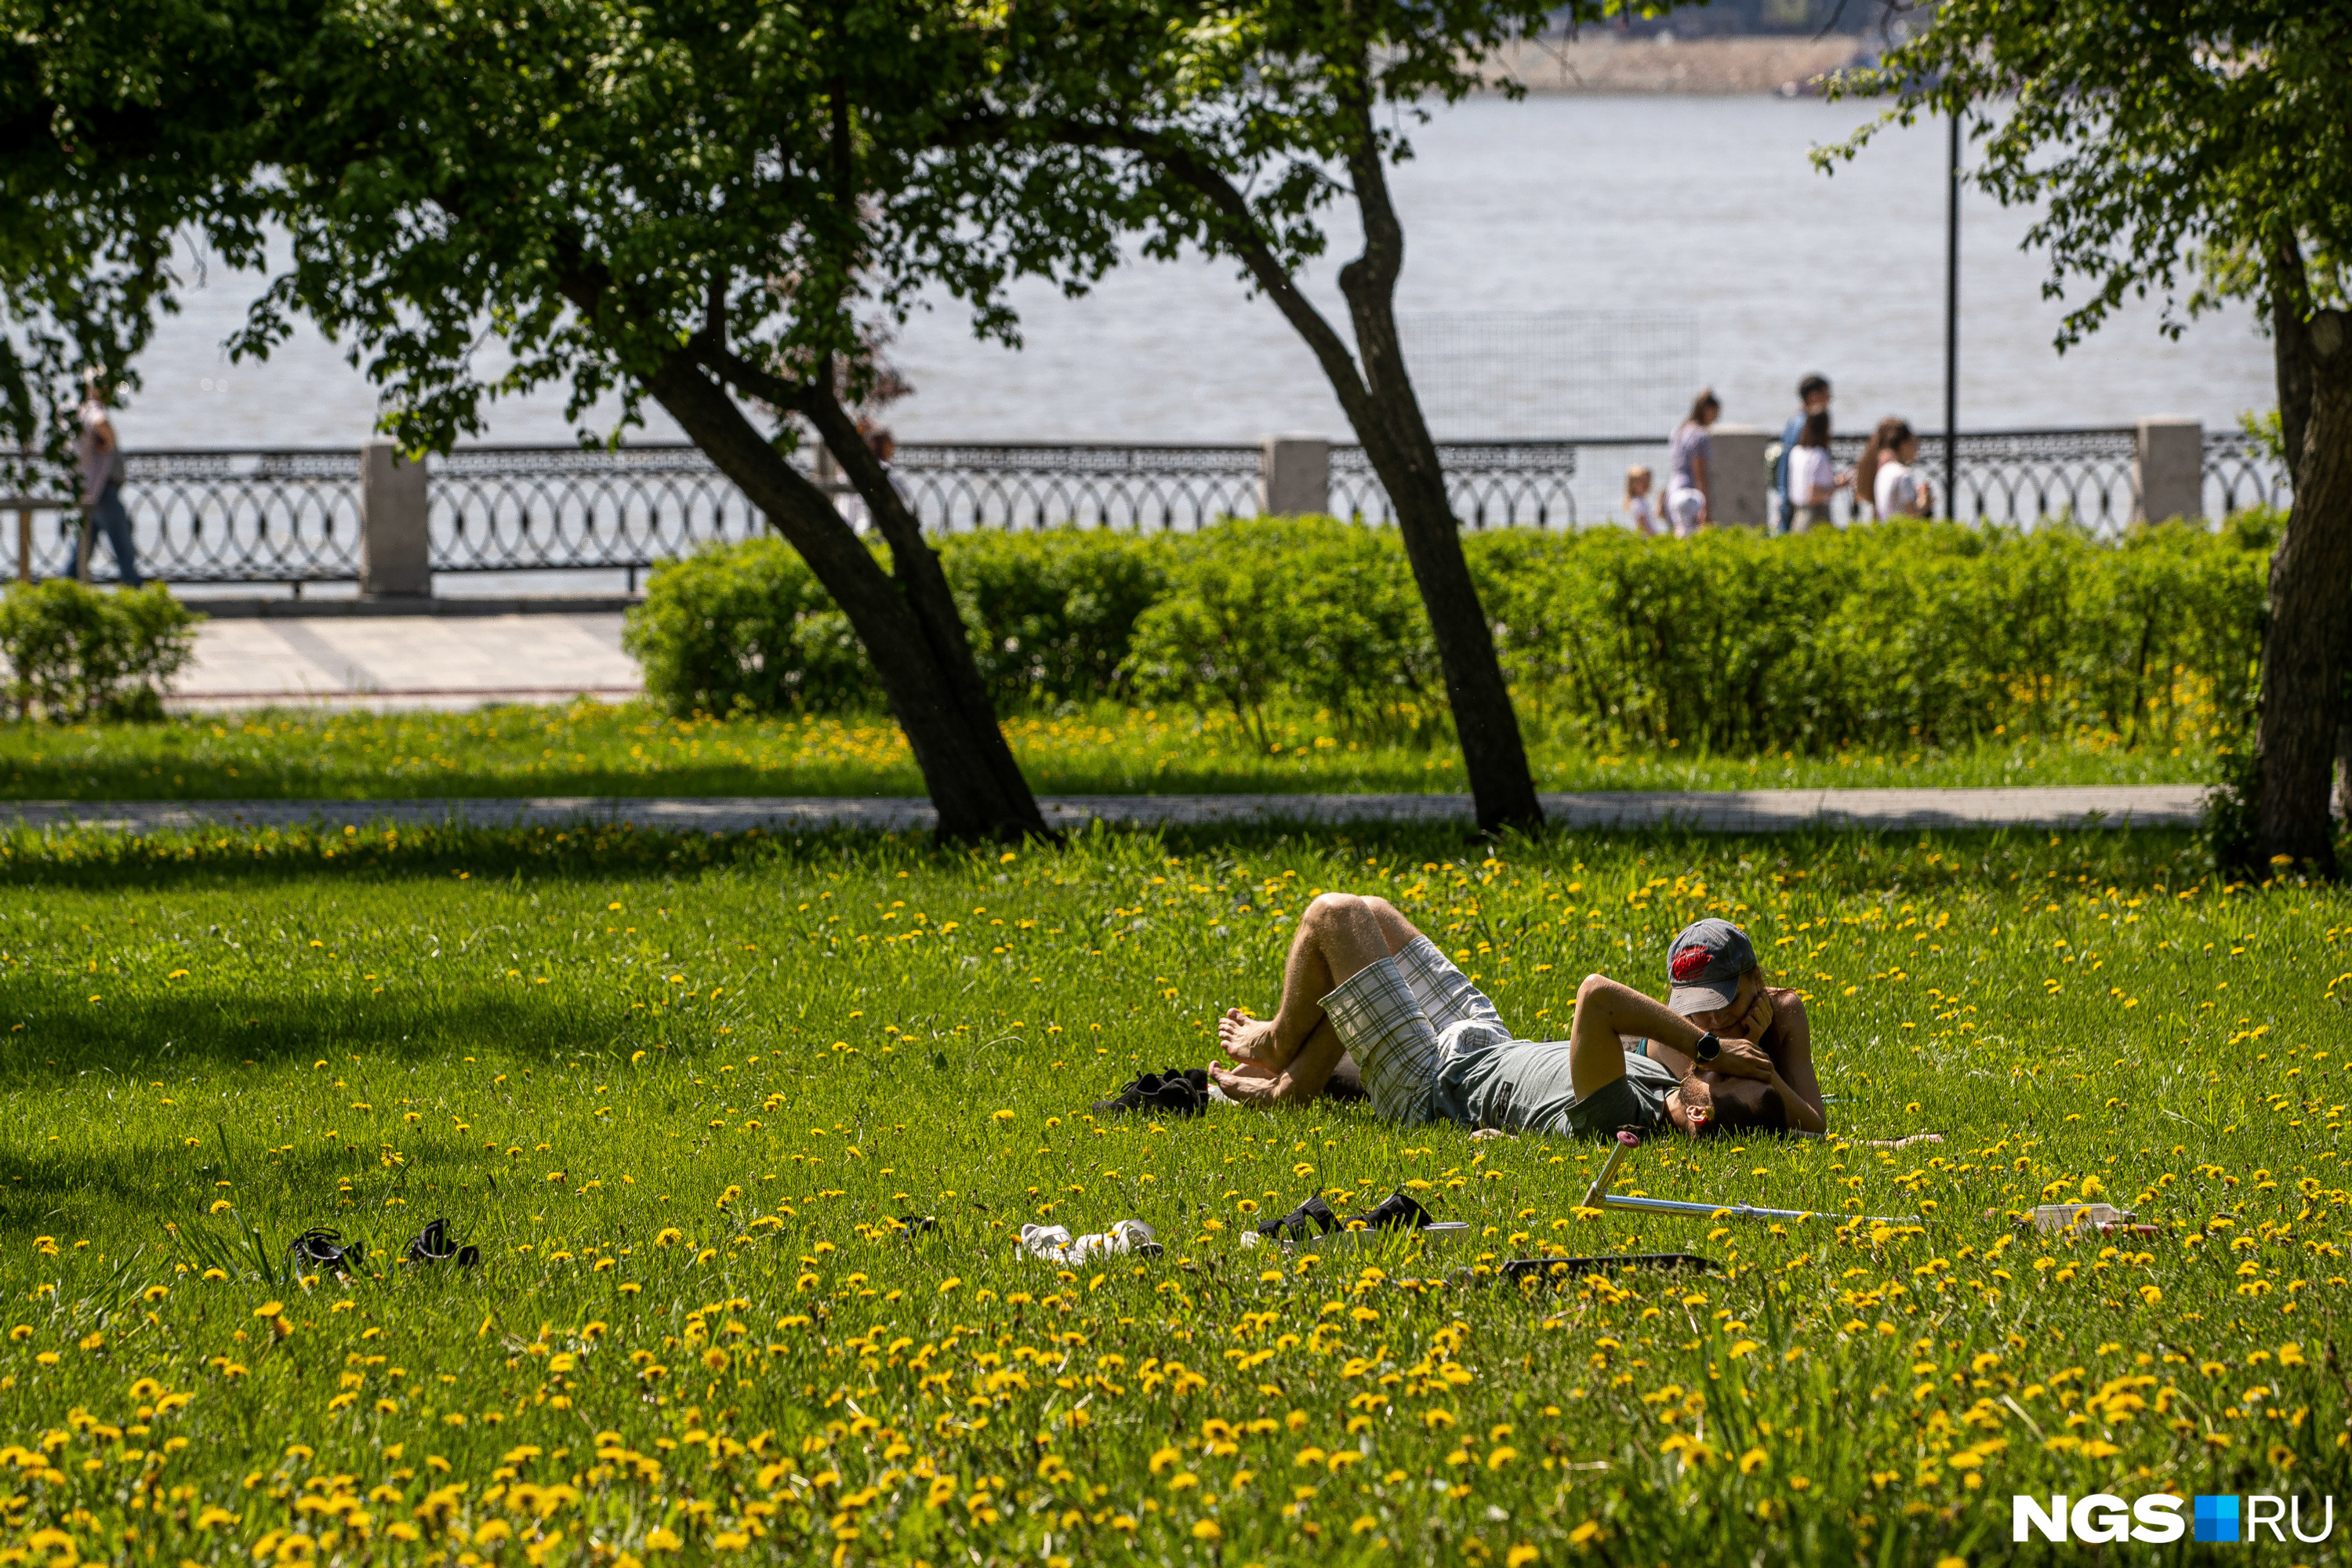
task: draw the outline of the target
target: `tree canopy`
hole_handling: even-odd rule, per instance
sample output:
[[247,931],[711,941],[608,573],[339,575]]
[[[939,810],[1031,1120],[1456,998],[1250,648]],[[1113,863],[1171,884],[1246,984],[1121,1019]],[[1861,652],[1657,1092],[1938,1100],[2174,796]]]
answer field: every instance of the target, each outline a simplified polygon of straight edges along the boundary
[[[2168,331],[2201,305],[2232,294],[2255,300],[2273,337],[2283,444],[2295,490],[2292,517],[2273,562],[2254,749],[2221,818],[2223,858],[2243,867],[2336,869],[2328,784],[2337,763],[2352,770],[2352,319],[2345,294],[2352,236],[2352,2],[2333,0],[1942,0],[1927,30],[1840,90],[1894,96],[1896,121],[1930,110],[1971,119],[1979,158],[1969,177],[2004,202],[2040,205],[2026,241],[2050,257],[2047,293],[2070,300],[2060,344],[2097,328],[2129,297],[2160,298]],[[1853,155],[1874,129],[1825,156]]]
[[197,0],[126,0],[100,8],[50,0],[0,0],[0,438],[59,453],[83,372],[135,385],[135,358],[192,272],[182,244],[197,231],[233,266],[259,257],[265,202],[252,179],[262,115],[280,64],[316,24],[312,0],[242,0],[233,15]]

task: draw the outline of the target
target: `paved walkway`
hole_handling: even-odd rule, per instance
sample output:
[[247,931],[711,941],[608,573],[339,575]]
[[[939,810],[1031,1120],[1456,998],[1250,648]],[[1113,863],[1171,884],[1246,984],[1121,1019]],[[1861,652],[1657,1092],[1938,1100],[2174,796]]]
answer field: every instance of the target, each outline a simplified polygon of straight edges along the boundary
[[[137,834],[199,826],[466,823],[486,826],[628,823],[647,829],[697,832],[928,829],[936,820],[927,801],[904,797],[541,797],[499,799],[34,803],[0,806],[0,824],[14,818],[35,826],[74,825]],[[1541,796],[1549,821],[1572,829],[1674,826],[1710,832],[1776,832],[1819,826],[1886,829],[2194,826],[2206,792],[2201,784],[1984,789],[1774,790],[1550,794]],[[1144,826],[1230,823],[1472,822],[1470,797],[1457,795],[1050,796],[1041,803],[1049,822],[1071,829],[1093,820]]]
[[165,704],[175,710],[306,704],[373,709],[468,709],[493,701],[563,701],[583,695],[610,701],[635,697],[643,687],[638,667],[621,648],[621,613],[439,616],[335,615],[213,618],[199,626],[194,661]]

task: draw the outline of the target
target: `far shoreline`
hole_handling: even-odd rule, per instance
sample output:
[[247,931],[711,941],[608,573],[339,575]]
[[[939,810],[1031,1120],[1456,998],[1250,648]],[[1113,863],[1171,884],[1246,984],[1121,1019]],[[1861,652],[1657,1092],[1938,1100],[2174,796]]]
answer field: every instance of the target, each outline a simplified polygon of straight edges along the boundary
[[1485,70],[1490,81],[1515,80],[1534,93],[1604,96],[1812,96],[1820,93],[1822,79],[1842,69],[1876,60],[1871,40],[1858,35],[1675,38],[1671,34],[1631,38],[1600,32],[1574,38],[1540,38],[1507,45],[1488,58]]

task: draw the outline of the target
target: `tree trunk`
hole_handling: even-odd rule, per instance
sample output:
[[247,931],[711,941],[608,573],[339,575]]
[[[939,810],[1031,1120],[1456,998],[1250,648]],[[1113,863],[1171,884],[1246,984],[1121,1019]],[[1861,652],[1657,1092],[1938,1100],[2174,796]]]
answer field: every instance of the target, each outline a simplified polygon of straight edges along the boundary
[[[1369,102],[1353,106],[1350,165],[1366,236],[1364,251],[1339,274],[1357,337],[1356,355],[1300,288],[1258,226],[1246,195],[1213,163],[1177,139],[1125,128],[1080,123],[1062,124],[1055,132],[1079,144],[1120,146],[1151,160],[1208,200],[1211,234],[1237,258],[1315,354],[1393,505],[1402,538],[1433,630],[1479,823],[1486,829],[1541,825],[1541,809],[1490,627],[1466,564],[1436,452],[1406,372],[1394,325],[1393,295],[1402,259],[1402,231],[1390,199]],[[1359,77],[1370,79],[1370,62],[1360,58]]]
[[[925,781],[944,838],[1053,837],[1006,747],[957,622],[951,648],[934,625],[938,606],[894,582],[824,495],[773,450],[728,395],[681,351],[671,355],[646,384],[657,401],[796,550],[847,617],[866,649]],[[894,557],[918,555],[938,563],[918,542],[915,552],[894,549]]]
[[1024,817],[1038,819],[1034,833],[1046,833],[1029,785],[1004,737],[989,692],[979,670],[939,556],[922,537],[920,524],[830,385],[830,375],[820,375],[800,405],[867,506],[890,551],[898,591],[920,631],[927,651],[945,678],[956,711],[964,718],[972,745],[999,796],[1018,805]]
[[1385,183],[1385,173],[1368,112],[1360,121],[1349,165],[1365,233],[1364,252],[1341,269],[1339,282],[1349,309],[1369,400],[1368,417],[1355,417],[1357,434],[1395,510],[1398,528],[1431,623],[1479,824],[1484,828],[1539,826],[1543,816],[1513,704],[1494,644],[1492,630],[1467,565],[1437,452],[1410,380],[1396,328],[1392,300],[1402,261],[1403,236]]
[[2313,310],[2306,333],[2309,396],[2300,454],[2294,461],[2294,496],[2287,529],[2271,564],[2258,721],[2254,853],[2268,867],[2283,857],[2331,877],[2336,873],[2331,800],[2334,767],[2346,704],[2347,655],[2352,652],[2352,313],[2337,310]]

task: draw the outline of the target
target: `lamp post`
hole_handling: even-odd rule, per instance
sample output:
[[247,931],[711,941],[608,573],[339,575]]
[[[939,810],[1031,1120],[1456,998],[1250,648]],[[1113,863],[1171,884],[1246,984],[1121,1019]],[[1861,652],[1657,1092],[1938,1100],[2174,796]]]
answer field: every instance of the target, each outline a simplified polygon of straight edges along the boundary
[[1948,235],[1945,353],[1944,426],[1945,430],[1944,492],[1948,517],[1958,520],[1957,476],[1958,459],[1958,327],[1959,277],[1959,216],[1962,124],[1957,103],[1950,110],[1949,144],[1948,174]]

